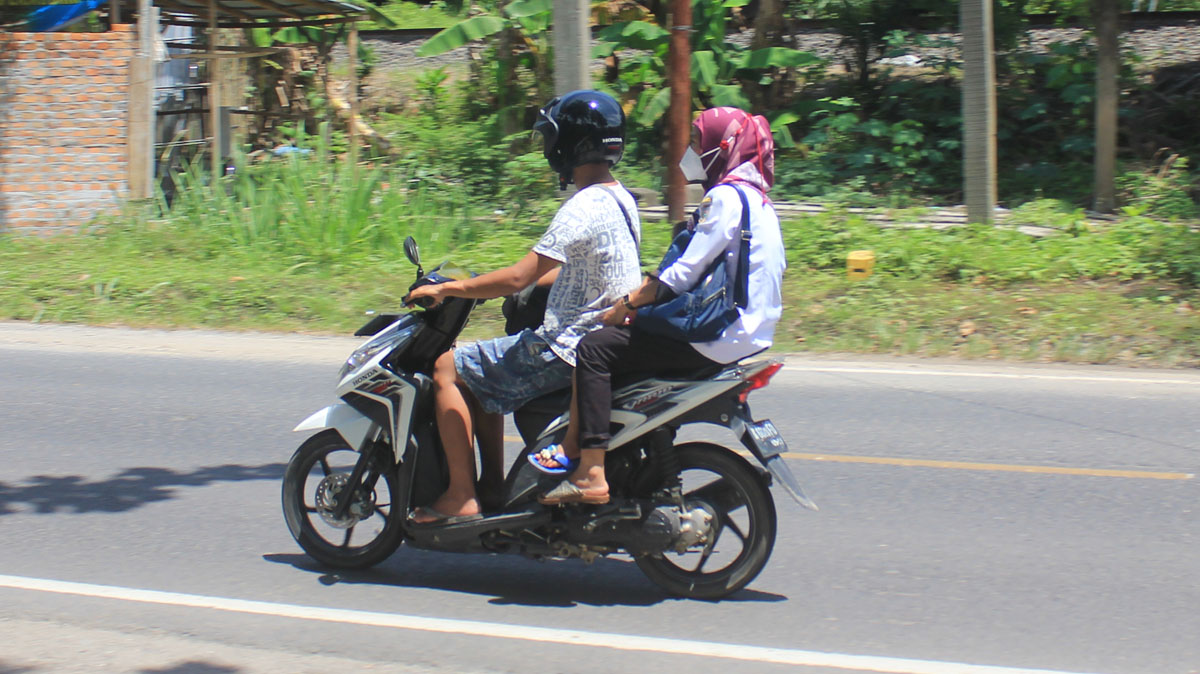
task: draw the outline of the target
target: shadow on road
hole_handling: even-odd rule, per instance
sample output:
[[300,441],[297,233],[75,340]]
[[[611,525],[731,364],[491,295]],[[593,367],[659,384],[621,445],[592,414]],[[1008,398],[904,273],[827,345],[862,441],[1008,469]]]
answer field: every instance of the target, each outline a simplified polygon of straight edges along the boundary
[[25,674],[37,671],[38,667],[32,667],[16,666],[10,665],[0,660],[0,674]]
[[[329,586],[343,583],[442,590],[490,597],[489,604],[538,607],[609,606],[652,606],[667,600],[676,600],[646,579],[633,561],[605,558],[588,565],[578,560],[549,560],[541,563],[521,558],[490,555],[461,555],[402,548],[397,554],[380,566],[363,571],[332,570],[321,566],[304,554],[266,554],[264,559],[316,574],[320,583]],[[778,602],[789,600],[786,596],[752,590],[741,590],[722,602]]]
[[221,665],[215,665],[203,662],[195,661],[191,661],[160,668],[139,670],[139,674],[235,674],[243,670],[238,668]]
[[18,504],[25,506],[40,514],[106,512],[124,512],[155,502],[167,500],[175,497],[178,487],[196,487],[218,482],[236,482],[258,480],[281,480],[285,467],[282,462],[255,466],[225,465],[199,468],[190,472],[179,472],[165,468],[149,467],[129,468],[106,480],[90,481],[87,477],[76,475],[53,476],[41,475],[27,479],[24,484],[12,485],[0,482],[0,515],[16,513]]

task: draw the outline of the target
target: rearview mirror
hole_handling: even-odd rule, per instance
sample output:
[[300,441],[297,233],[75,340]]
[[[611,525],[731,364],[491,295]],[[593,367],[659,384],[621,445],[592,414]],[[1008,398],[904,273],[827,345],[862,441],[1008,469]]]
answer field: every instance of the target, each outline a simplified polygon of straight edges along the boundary
[[420,267],[420,258],[418,245],[412,236],[407,236],[403,243],[404,252],[408,260],[415,265]]
[[424,272],[420,262],[419,248],[416,242],[412,236],[407,236],[403,244],[404,252],[408,260],[417,267],[417,278],[419,279],[424,276]]

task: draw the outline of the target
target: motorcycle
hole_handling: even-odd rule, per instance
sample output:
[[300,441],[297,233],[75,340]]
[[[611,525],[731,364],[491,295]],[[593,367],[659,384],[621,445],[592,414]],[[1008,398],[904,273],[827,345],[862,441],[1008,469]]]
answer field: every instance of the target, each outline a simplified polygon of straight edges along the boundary
[[[286,467],[281,502],[289,530],[306,554],[330,567],[358,569],[381,563],[405,543],[417,548],[449,552],[516,553],[533,558],[579,558],[586,562],[620,552],[629,553],[648,578],[674,596],[716,600],[747,586],[765,567],[775,543],[778,517],[769,486],[776,482],[802,506],[816,510],[782,457],[788,446],[769,419],[753,420],[746,398],[751,392],[766,386],[783,364],[778,359],[732,364],[677,377],[653,377],[614,382],[612,420],[614,431],[605,463],[611,501],[603,505],[542,506],[536,498],[563,478],[538,471],[525,457],[563,439],[568,419],[570,389],[536,399],[514,413],[514,421],[526,447],[507,473],[501,506],[476,520],[443,525],[416,524],[408,518],[413,509],[433,503],[449,482],[435,418],[432,365],[454,343],[479,301],[450,297],[438,305],[402,314],[376,315],[354,334],[370,338],[351,354],[338,373],[337,402],[311,415],[293,429],[298,432],[318,431],[297,448]],[[759,465],[723,446],[707,442],[674,442],[681,426],[706,422],[729,428]],[[416,286],[470,277],[470,273],[447,262],[425,273],[416,243],[410,236],[404,243],[405,255],[417,268]]]

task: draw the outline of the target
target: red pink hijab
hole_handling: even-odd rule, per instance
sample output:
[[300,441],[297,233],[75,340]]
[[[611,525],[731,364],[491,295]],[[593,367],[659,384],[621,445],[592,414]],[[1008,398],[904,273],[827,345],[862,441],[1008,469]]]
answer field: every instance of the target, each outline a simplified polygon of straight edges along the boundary
[[[756,188],[765,196],[774,183],[774,144],[768,121],[762,115],[752,115],[735,107],[719,107],[704,110],[692,124],[699,134],[700,153],[707,168],[707,179],[704,184],[706,190],[722,182],[739,182]],[[715,160],[708,158],[707,153],[717,150]]]

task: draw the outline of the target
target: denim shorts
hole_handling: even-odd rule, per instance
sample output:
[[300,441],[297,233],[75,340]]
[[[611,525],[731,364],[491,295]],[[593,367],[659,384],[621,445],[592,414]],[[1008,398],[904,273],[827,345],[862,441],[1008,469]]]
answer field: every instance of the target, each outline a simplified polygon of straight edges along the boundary
[[546,394],[570,387],[574,368],[557,356],[547,342],[529,329],[515,335],[455,346],[454,359],[459,376],[476,396],[486,412],[503,414],[516,410],[531,400]]

